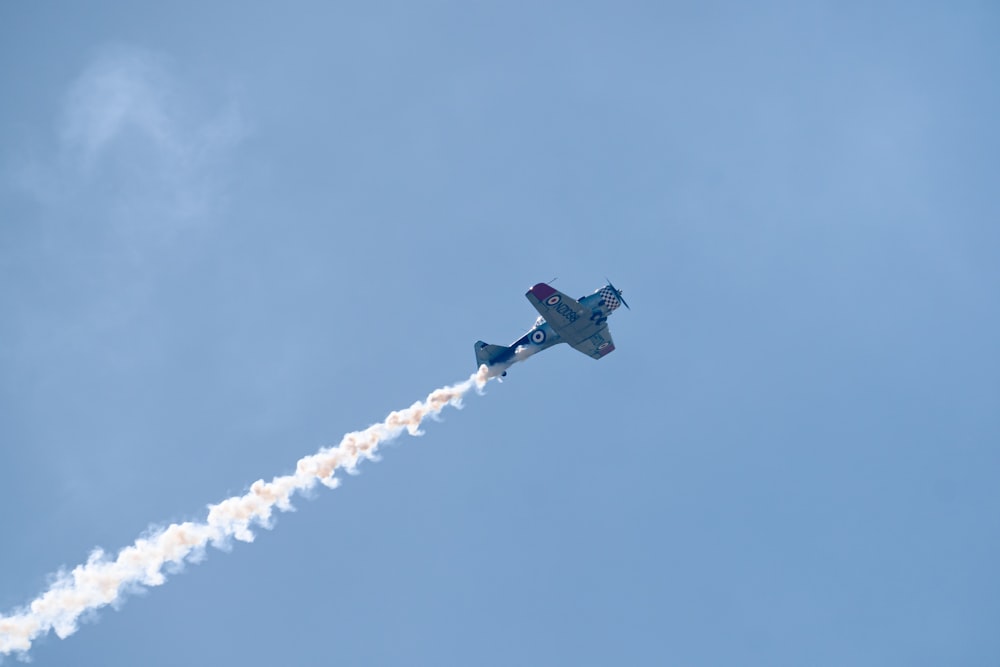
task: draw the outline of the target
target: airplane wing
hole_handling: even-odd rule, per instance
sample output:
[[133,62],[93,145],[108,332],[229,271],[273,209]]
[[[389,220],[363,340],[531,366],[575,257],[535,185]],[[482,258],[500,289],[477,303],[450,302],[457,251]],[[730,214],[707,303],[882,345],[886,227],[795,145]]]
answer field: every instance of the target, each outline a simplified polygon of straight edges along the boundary
[[544,283],[538,283],[528,290],[526,297],[561,338],[577,349],[594,358],[599,359],[614,349],[604,313],[598,310],[590,311],[578,301]]
[[600,359],[607,354],[614,351],[615,347],[606,323],[593,335],[571,346],[576,349],[596,359]]
[[546,321],[562,335],[562,331],[568,331],[575,327],[578,321],[585,316],[585,311],[582,305],[574,299],[544,283],[535,284],[525,295],[527,298]]

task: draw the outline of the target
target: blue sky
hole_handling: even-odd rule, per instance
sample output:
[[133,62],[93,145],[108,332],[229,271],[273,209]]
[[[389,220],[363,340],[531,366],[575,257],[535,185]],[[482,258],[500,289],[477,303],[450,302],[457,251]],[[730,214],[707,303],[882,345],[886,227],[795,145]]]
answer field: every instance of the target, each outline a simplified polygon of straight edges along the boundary
[[0,8],[0,389],[0,614],[10,613],[42,592],[55,571],[83,562],[96,546],[114,553],[157,525],[205,518],[206,506],[294,468],[295,461],[473,372],[475,339],[508,344],[536,317],[522,293],[542,279],[577,297],[613,280],[633,306],[610,319],[617,350],[598,363],[562,345],[526,362],[415,439],[404,436],[336,490],[317,491],[249,545],[240,543],[93,617],[65,641],[48,634],[30,652],[35,665],[383,664],[996,665],[1000,657],[1000,494],[995,479],[1000,460],[1000,263],[998,30],[1000,14],[992,3],[454,3],[199,3],[75,5],[41,2]]

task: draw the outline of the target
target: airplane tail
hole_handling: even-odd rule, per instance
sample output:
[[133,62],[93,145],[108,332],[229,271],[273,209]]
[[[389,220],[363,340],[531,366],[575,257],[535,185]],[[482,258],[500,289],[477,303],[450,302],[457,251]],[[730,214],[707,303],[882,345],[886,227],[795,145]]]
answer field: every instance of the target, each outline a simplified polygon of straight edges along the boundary
[[477,362],[477,366],[485,364],[489,366],[495,363],[502,357],[510,354],[510,348],[505,346],[488,344],[480,340],[475,343],[475,350]]

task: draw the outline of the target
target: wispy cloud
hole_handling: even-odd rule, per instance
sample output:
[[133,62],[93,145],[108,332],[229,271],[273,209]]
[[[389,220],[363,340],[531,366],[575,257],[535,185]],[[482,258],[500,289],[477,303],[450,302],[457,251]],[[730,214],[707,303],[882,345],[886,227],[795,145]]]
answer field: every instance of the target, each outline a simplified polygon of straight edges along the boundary
[[146,139],[150,140],[172,160],[183,151],[167,106],[168,86],[165,73],[155,58],[139,51],[125,51],[102,57],[88,67],[73,84],[67,96],[60,132],[64,147],[80,160],[85,167],[91,168],[111,144],[130,126],[135,127]]
[[248,131],[235,90],[225,82],[186,72],[182,62],[140,48],[119,46],[102,48],[65,86],[50,114],[37,120],[38,127],[27,126],[20,146],[7,147],[3,173],[7,184],[37,205],[19,208],[0,225],[0,265],[12,267],[0,289],[0,302],[17,329],[8,327],[2,348],[16,359],[46,358],[77,345],[87,345],[92,359],[103,349],[107,364],[127,357],[120,341],[132,339],[130,327],[152,306],[164,278],[208,241],[208,234],[225,226],[227,203],[239,165],[237,158]]
[[247,135],[247,125],[233,96],[216,101],[217,109],[206,110],[197,93],[177,77],[167,57],[137,48],[119,46],[105,49],[90,62],[69,86],[56,117],[56,152],[47,160],[34,160],[17,170],[19,184],[41,202],[52,205],[85,199],[89,209],[102,209],[101,219],[114,221],[133,231],[135,226],[165,232],[216,212],[225,200],[227,163],[235,148]]

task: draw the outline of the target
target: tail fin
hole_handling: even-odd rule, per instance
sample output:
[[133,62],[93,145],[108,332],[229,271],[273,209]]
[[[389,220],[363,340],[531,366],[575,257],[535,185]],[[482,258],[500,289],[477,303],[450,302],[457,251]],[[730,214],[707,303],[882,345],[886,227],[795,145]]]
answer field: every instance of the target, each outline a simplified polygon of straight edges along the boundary
[[497,362],[500,358],[510,354],[511,350],[505,346],[488,344],[480,340],[475,343],[475,350],[477,362],[477,366],[485,364],[489,366]]

